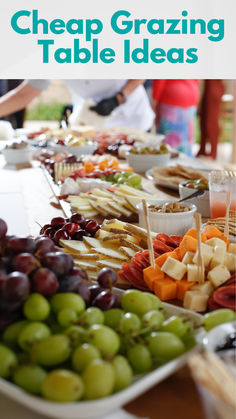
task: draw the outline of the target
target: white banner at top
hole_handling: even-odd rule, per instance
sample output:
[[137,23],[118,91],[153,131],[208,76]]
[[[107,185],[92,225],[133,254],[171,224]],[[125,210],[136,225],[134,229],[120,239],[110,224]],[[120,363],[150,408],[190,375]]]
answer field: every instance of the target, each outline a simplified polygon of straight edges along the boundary
[[66,2],[57,0],[8,0],[8,2],[1,1],[0,12],[0,78],[46,78],[50,79],[89,78],[107,79],[136,78],[236,78],[236,0],[146,0],[145,2],[136,0],[98,0],[77,1],[71,0]]

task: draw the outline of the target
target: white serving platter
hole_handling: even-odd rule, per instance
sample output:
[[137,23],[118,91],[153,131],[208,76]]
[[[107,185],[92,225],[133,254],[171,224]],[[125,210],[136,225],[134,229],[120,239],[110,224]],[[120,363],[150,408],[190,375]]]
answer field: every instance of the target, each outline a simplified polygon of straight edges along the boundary
[[[206,332],[199,326],[196,336],[197,343],[195,347],[181,356],[173,360],[145,375],[136,376],[132,384],[127,389],[105,398],[92,401],[81,401],[74,403],[56,403],[47,401],[39,397],[33,396],[11,383],[3,379],[0,379],[0,392],[9,398],[20,403],[25,407],[49,417],[64,419],[93,419],[91,418],[103,419],[105,415],[114,411],[125,404],[136,398],[143,393],[166,378],[185,364],[189,355],[201,348],[202,342]],[[202,324],[202,315],[167,303],[163,303],[163,307],[164,311],[168,316],[175,315],[181,316],[192,321],[197,325]]]
[[156,180],[153,175],[152,168],[148,170],[147,170],[145,174],[147,178],[148,179],[154,181],[155,185],[169,189],[173,190],[178,192],[179,190],[179,184],[173,184],[166,182]]

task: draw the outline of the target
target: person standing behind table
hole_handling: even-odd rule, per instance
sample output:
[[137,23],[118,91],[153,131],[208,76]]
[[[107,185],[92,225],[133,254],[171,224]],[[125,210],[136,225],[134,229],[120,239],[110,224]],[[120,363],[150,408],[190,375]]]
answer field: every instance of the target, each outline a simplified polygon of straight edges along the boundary
[[[205,80],[204,89],[203,95],[200,108],[200,123],[201,133],[200,148],[196,157],[205,156],[211,157],[216,160],[217,154],[217,149],[218,141],[220,133],[220,127],[219,123],[220,111],[221,100],[224,93],[224,86],[222,80],[216,80]],[[211,145],[211,151],[208,155],[206,152],[206,144],[208,140]]]
[[166,139],[163,141],[179,151],[193,157],[192,147],[195,139],[195,119],[200,95],[199,88],[199,80],[185,80],[177,79],[175,80],[153,80],[153,108],[156,113],[157,133],[164,134]]
[[[98,80],[94,79],[78,80],[73,79],[71,80],[63,80],[66,85],[72,93],[72,100],[75,111],[78,112],[83,106],[86,99],[92,99],[96,103],[91,109],[98,114],[105,117],[110,116],[105,121],[104,128],[119,127],[125,127],[136,128],[147,132],[151,127],[153,123],[155,115],[152,109],[143,85],[146,80]],[[51,80],[25,80],[20,86],[0,98],[0,117],[13,113],[25,107],[36,97],[40,94],[42,90],[46,90],[49,86]]]

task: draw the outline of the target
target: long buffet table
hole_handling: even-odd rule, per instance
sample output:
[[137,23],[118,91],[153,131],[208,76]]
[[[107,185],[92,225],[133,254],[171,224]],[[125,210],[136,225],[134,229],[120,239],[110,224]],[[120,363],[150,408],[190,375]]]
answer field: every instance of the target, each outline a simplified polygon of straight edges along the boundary
[[[44,225],[53,217],[61,214],[61,210],[50,205],[50,201],[52,193],[45,177],[41,169],[36,163],[34,167],[17,171],[12,168],[6,167],[0,155],[0,217],[6,219],[10,229],[9,233],[20,235],[32,235],[37,236],[39,231],[39,224]],[[153,419],[172,419],[173,415],[177,419],[203,419],[205,418],[198,392],[190,375],[188,368],[184,367],[164,381],[130,403],[124,408],[129,412],[139,417],[143,417]],[[29,411],[4,397],[0,395],[1,415],[4,419],[12,419],[17,416],[18,419],[43,419],[42,416]],[[143,181],[144,188],[149,192],[159,193],[161,199],[170,198],[171,194],[163,190],[157,190],[150,180],[144,178]],[[117,418],[121,419],[118,413]]]

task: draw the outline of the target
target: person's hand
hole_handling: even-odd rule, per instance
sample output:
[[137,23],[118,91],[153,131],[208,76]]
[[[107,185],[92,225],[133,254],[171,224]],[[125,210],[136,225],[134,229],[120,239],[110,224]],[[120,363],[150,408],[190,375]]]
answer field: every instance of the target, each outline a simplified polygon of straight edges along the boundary
[[158,102],[157,100],[153,98],[151,104],[153,110],[155,113],[157,108]]
[[113,97],[101,100],[101,101],[94,106],[92,106],[89,108],[93,111],[94,111],[100,115],[105,116],[107,116],[111,114],[112,112],[119,104],[118,100],[116,96],[113,96]]

